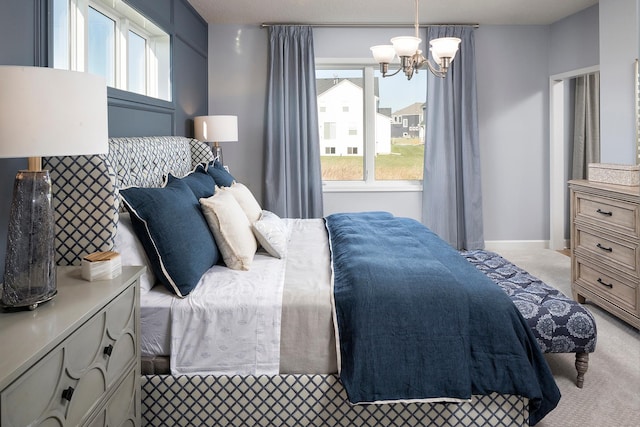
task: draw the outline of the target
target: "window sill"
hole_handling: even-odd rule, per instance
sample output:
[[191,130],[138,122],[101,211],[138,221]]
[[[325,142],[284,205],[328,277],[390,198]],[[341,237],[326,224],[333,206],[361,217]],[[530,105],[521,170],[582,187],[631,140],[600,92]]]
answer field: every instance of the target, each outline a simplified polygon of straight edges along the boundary
[[355,182],[335,181],[330,182],[324,182],[322,187],[323,193],[345,193],[368,192],[422,192],[423,189],[422,182],[418,181],[379,182],[373,183],[369,183],[362,181]]

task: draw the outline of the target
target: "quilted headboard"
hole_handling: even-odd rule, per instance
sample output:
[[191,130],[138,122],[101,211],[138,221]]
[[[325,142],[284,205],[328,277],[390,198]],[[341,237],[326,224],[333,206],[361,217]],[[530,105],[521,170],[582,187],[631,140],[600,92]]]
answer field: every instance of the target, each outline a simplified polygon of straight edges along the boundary
[[160,187],[167,173],[182,177],[191,171],[197,164],[214,160],[209,146],[197,140],[178,136],[159,136],[155,137],[137,137],[109,138],[109,152],[105,155],[43,158],[43,168],[50,170],[55,211],[56,261],[57,265],[79,265],[82,257],[89,253],[112,249],[117,226],[120,203],[118,189],[130,186]]

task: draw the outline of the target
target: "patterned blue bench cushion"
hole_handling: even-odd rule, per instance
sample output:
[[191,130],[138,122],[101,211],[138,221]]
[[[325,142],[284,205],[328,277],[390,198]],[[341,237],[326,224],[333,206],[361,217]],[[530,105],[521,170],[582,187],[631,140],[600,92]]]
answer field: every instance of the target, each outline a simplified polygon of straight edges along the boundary
[[595,350],[597,337],[595,320],[590,312],[584,307],[557,290],[495,253],[484,250],[473,250],[460,252],[465,258],[494,281],[510,296],[521,313],[526,320],[537,339],[542,351],[548,353],[589,353]]

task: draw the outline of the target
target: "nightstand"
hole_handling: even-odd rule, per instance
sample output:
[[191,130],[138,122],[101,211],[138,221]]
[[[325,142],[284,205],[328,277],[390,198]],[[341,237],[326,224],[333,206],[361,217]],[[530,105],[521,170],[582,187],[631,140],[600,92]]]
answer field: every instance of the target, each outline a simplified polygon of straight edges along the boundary
[[51,301],[38,307],[35,311],[0,312],[0,424],[4,427],[20,427],[39,424],[70,426],[82,425],[99,426],[140,425],[139,277],[145,271],[145,267],[123,267],[121,275],[115,279],[89,282],[81,279],[81,267],[57,267],[57,296]]

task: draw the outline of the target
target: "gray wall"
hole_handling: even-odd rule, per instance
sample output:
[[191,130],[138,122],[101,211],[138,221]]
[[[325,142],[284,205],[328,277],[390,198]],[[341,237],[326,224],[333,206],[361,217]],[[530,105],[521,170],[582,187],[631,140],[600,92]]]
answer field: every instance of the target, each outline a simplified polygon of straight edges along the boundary
[[[549,26],[481,26],[476,32],[476,46],[479,124],[484,204],[485,239],[490,241],[511,240],[532,240],[543,241],[549,239],[549,81],[551,74],[597,65],[599,60],[598,5]],[[233,162],[232,169],[237,178],[248,180],[256,196],[262,194],[262,162],[265,107],[263,100],[266,93],[268,30],[255,27],[228,25],[209,25],[209,112],[218,114],[227,113],[239,115],[241,143],[225,145],[225,162]],[[314,28],[315,55],[319,58],[337,58],[354,57],[370,60],[369,45],[382,42],[406,29]],[[382,209],[417,219],[421,217],[420,192],[324,192],[325,214],[340,211]]]
[[[152,19],[172,36],[173,102],[166,102],[110,88],[108,92],[109,136],[181,135],[193,136],[193,116],[207,114],[208,82],[208,29],[206,23],[185,0],[127,0],[127,2]],[[48,25],[47,21],[49,0],[0,0],[0,65],[48,66]],[[14,178],[17,171],[26,167],[26,159],[0,159],[0,282],[4,274],[8,218]]]
[[635,143],[634,84],[634,63],[639,51],[638,32],[638,0],[601,0],[599,4],[601,97],[601,161],[605,163],[612,163],[635,164]]

